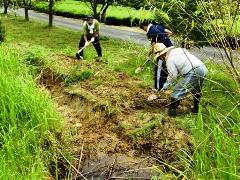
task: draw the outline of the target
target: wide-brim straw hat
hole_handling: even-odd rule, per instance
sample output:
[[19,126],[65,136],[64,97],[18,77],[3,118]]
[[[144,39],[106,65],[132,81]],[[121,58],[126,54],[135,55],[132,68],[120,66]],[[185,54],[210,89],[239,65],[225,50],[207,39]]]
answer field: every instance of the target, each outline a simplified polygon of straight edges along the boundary
[[160,56],[166,53],[173,48],[173,46],[169,47],[167,47],[162,43],[156,43],[153,47],[153,51],[154,53],[159,55]]

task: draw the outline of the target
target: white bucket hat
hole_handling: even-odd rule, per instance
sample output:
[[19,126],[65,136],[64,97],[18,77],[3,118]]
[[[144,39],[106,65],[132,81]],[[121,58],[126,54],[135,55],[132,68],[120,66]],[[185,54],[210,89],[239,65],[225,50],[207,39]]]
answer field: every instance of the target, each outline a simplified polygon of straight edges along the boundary
[[173,47],[175,46],[167,47],[162,43],[156,43],[153,47],[153,52],[159,56],[160,56],[166,53],[173,48],[175,48]]

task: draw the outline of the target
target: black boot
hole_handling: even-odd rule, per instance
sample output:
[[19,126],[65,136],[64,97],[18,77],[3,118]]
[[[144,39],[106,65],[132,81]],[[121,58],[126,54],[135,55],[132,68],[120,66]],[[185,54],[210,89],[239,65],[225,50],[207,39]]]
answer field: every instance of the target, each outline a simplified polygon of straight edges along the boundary
[[79,53],[76,53],[76,57],[79,61],[80,59],[80,57]]
[[201,94],[199,93],[200,94],[195,94],[194,97],[194,107],[192,109],[193,114],[194,113],[198,113],[199,107],[199,103],[201,98]]
[[84,58],[78,53],[76,53],[76,57],[78,60],[82,60]]
[[176,110],[180,103],[180,100],[174,99],[176,98],[171,98],[171,103],[168,110],[168,115],[174,117],[172,116],[176,116],[177,115],[177,111]]

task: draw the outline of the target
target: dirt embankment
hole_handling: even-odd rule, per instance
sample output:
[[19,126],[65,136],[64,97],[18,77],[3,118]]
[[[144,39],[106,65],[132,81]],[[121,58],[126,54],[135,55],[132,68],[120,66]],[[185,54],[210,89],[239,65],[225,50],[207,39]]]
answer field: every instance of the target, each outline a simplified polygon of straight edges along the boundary
[[[190,150],[191,146],[189,134],[177,126],[174,118],[170,118],[165,114],[166,106],[168,105],[169,93],[160,94],[157,100],[150,102],[147,101],[147,97],[151,94],[150,88],[145,88],[141,86],[141,80],[130,77],[124,73],[114,72],[106,68],[106,65],[102,63],[89,63],[85,61],[77,62],[73,59],[65,56],[58,56],[58,61],[66,67],[70,72],[67,76],[58,74],[49,68],[43,68],[38,80],[40,85],[46,87],[51,94],[52,98],[56,101],[59,111],[67,121],[66,127],[72,136],[72,152],[76,158],[74,164],[81,174],[73,170],[73,177],[78,178],[114,179],[127,177],[148,179],[152,176],[161,174],[161,172],[170,174],[174,173],[178,174],[184,167],[179,161],[178,155],[181,150]],[[188,99],[182,103],[180,110],[183,114],[190,105],[190,100]],[[80,81],[70,81],[78,74]],[[173,166],[177,169],[172,169],[169,165]],[[90,72],[87,77],[85,72]]]

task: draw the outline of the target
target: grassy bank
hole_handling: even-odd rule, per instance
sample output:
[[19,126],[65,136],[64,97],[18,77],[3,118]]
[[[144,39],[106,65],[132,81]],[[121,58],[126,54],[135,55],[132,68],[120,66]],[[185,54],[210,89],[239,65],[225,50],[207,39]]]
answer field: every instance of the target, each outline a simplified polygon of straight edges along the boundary
[[[197,116],[190,113],[181,115],[176,118],[177,125],[189,132],[190,132],[193,146],[191,151],[179,154],[180,159],[185,166],[184,169],[177,170],[179,178],[183,176],[195,179],[238,179],[240,175],[239,164],[240,142],[239,135],[240,116],[239,111],[239,102],[240,98],[238,85],[233,81],[231,77],[221,65],[207,63],[210,72],[208,78],[205,82],[201,111]],[[30,87],[34,89],[33,98],[41,96],[30,76],[22,69],[28,69],[17,60],[25,59],[42,60],[46,66],[50,67],[60,74],[68,74],[76,72],[76,68],[87,72],[89,69],[81,69],[80,65],[72,67],[72,71],[66,68],[67,64],[57,61],[61,55],[74,57],[80,36],[78,32],[56,28],[48,29],[46,24],[39,23],[26,22],[18,18],[9,17],[5,17],[2,22],[6,27],[6,33],[7,43],[18,49],[18,51],[3,49],[1,58],[6,58],[9,63],[16,63],[15,71],[11,64],[6,66],[4,60],[1,61],[3,67],[2,74],[7,73],[2,79],[13,83],[12,87],[3,83],[4,90],[2,95],[6,102],[13,102],[8,97],[5,89],[8,89],[9,94],[15,93],[12,99],[17,99],[20,105],[13,109],[26,119],[26,114],[32,114],[30,112],[36,112],[35,108],[45,116],[40,119],[46,119],[41,123],[45,126],[38,126],[38,121],[33,120],[21,127],[30,127],[30,141],[27,134],[21,138],[28,140],[24,143],[27,150],[20,150],[23,154],[32,150],[29,145],[39,142],[34,139],[32,144],[31,137],[39,137],[37,133],[33,133],[36,129],[40,132],[49,132],[52,126],[48,123],[57,121],[57,116],[49,116],[47,109],[52,109],[42,105],[47,104],[38,102],[37,107],[28,106],[22,109],[24,100],[33,90],[25,92],[25,84],[19,82],[30,82]],[[144,62],[147,50],[145,48],[132,43],[128,43],[117,40],[113,40],[106,37],[102,37],[101,42],[104,54],[103,58],[108,61],[104,68],[127,73],[130,77],[143,79],[142,87],[151,87],[152,81],[151,69],[150,65],[141,75],[134,75],[134,69]],[[41,177],[43,172],[47,173],[42,162],[41,150],[39,146],[36,146],[36,164],[25,158],[27,167],[31,164],[35,169],[31,171],[24,171],[27,177],[36,171],[36,177]],[[92,63],[96,63],[94,59],[96,53],[93,47],[85,49],[86,61]],[[21,160],[17,161],[15,156],[9,156],[10,160],[17,163],[11,170],[17,173],[21,172],[15,167],[26,167],[18,164]],[[1,156],[3,160],[2,164],[6,164],[1,169],[6,169],[9,159],[4,159],[6,156]],[[14,146],[9,150],[9,155],[14,154],[18,146]],[[4,110],[5,114],[9,117],[16,117],[8,110]],[[99,84],[106,79],[96,79],[94,84]],[[12,132],[16,126],[13,123],[13,130],[4,130],[1,132]],[[31,98],[26,98],[26,104],[32,103]],[[4,127],[9,127],[7,121],[3,121]],[[17,103],[14,103],[8,109],[14,108]],[[95,71],[87,74],[96,74],[99,72]],[[17,131],[16,136],[23,135]],[[3,150],[2,154],[8,154],[8,152]],[[19,97],[19,92],[24,95]],[[9,74],[13,74],[12,79]],[[47,117],[51,117],[48,122]],[[159,111],[163,115],[164,113]]]
[[[24,52],[26,56],[30,53],[40,58],[44,58],[47,62],[51,64],[51,67],[59,68],[58,62],[50,58],[56,54],[64,54],[74,58],[78,47],[79,40],[81,33],[79,32],[69,30],[65,30],[57,28],[49,29],[45,23],[38,23],[26,22],[20,19],[16,20],[12,17],[8,17],[7,20],[3,20],[6,27],[7,42],[17,44],[22,44],[20,46],[24,46]],[[135,68],[141,65],[145,60],[145,56],[148,50],[147,47],[145,47],[131,43],[121,41],[113,39],[109,39],[108,37],[100,37],[103,50],[103,54],[104,60],[108,61],[108,65],[107,68],[110,68],[120,72],[122,71],[127,72],[131,75],[134,75]],[[84,52],[85,60],[95,63],[94,57],[97,55],[93,46],[89,46]],[[152,78],[149,68],[141,74],[142,79],[147,79],[147,82],[151,82]],[[26,26],[32,27],[29,31],[25,30]],[[12,23],[13,20],[15,24]]]
[[[153,11],[141,9],[142,10],[135,10],[134,8],[119,6],[110,6],[107,12],[106,17],[106,24],[117,25],[137,26],[139,25],[139,21],[141,21],[145,19],[152,20],[154,19],[154,13]],[[82,18],[88,16],[86,15],[92,14],[91,5],[84,2],[73,0],[65,0],[63,1],[57,1],[54,10],[56,15],[60,15],[68,17],[78,18]],[[36,2],[38,3],[34,3],[33,8],[39,11],[44,12],[48,12],[48,3],[46,2]]]
[[1,111],[0,116],[0,121],[1,125],[0,136],[1,147],[0,152],[0,179],[42,179],[50,176],[49,170],[50,162],[55,162],[57,153],[58,141],[56,137],[61,137],[63,124],[53,104],[47,95],[38,88],[29,72],[30,69],[26,66],[20,53],[17,52],[14,46],[6,44],[2,44],[0,48],[0,70],[1,74],[0,81],[1,102],[0,107]]

